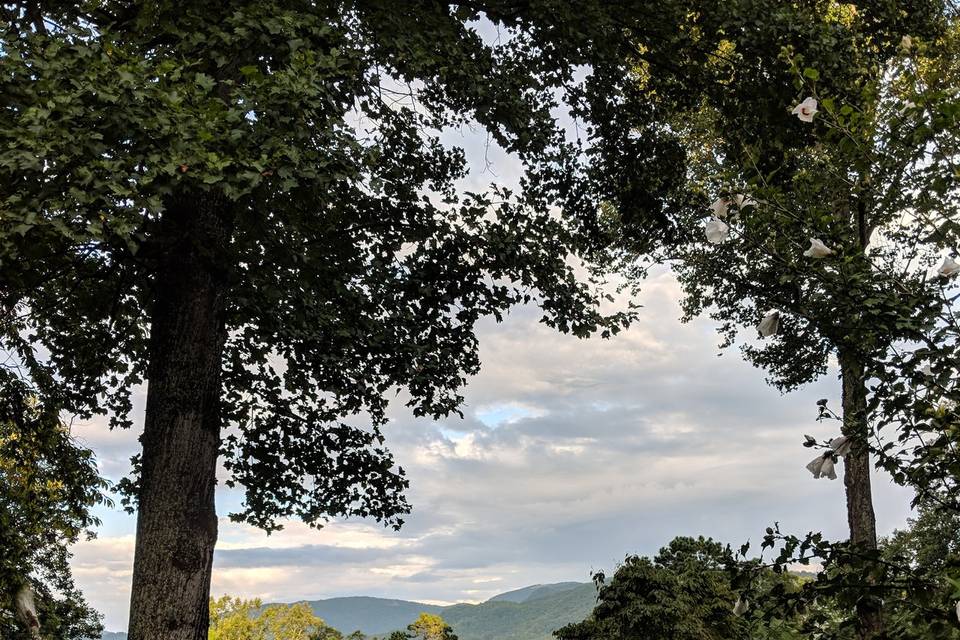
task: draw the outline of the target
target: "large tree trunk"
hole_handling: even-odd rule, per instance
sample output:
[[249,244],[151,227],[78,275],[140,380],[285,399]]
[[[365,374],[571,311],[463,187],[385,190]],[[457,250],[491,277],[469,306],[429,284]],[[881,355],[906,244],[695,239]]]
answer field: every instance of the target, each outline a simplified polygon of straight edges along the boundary
[[216,265],[229,236],[229,223],[223,203],[207,193],[201,197],[171,199],[160,223],[161,255],[157,262],[155,303],[151,319],[149,381],[144,428],[136,542],[129,626],[129,640],[206,640],[208,627],[208,601],[217,523],[214,500],[220,431],[221,358],[226,337],[223,318],[226,283]]
[[[852,543],[868,550],[875,550],[877,546],[876,523],[872,500],[870,455],[867,447],[868,429],[866,417],[867,394],[863,366],[854,353],[841,352],[839,356],[842,382],[843,434],[853,442],[854,446],[844,461],[844,482],[846,494],[848,524]],[[863,599],[857,608],[860,629],[859,637],[865,639],[878,638],[882,633],[882,617],[879,608],[872,599]]]

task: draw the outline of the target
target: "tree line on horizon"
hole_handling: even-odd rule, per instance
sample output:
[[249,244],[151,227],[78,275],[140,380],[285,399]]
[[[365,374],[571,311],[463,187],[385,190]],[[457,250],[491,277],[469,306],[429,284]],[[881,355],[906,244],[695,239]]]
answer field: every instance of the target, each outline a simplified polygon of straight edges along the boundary
[[[320,618],[315,615],[308,603],[280,604],[264,605],[260,599],[246,600],[225,595],[220,598],[210,598],[210,625],[207,640],[368,640],[368,636],[358,630],[346,634],[329,626]],[[387,640],[458,640],[451,628],[439,615],[423,612],[403,630],[396,630],[381,637]]]
[[[814,481],[836,481],[841,467],[850,538],[836,541],[766,525],[760,548],[720,549],[711,541],[683,542],[652,559],[628,558],[601,589],[593,617],[560,633],[569,640],[620,636],[626,628],[660,636],[879,638],[960,637],[960,562],[954,549],[925,543],[891,556],[877,537],[870,476],[875,467],[914,492],[919,521],[949,523],[960,511],[960,324],[955,313],[960,249],[960,23],[951,0],[876,1],[533,2],[233,1],[201,4],[95,1],[52,3],[23,0],[0,4],[0,502],[0,621],[18,637],[84,638],[99,629],[98,617],[72,583],[68,546],[97,525],[90,509],[108,502],[108,487],[138,519],[129,630],[130,640],[201,640],[210,632],[210,574],[218,524],[213,500],[218,464],[246,497],[232,518],[272,532],[294,517],[317,527],[336,517],[369,517],[399,529],[408,510],[408,478],[383,441],[389,392],[402,389],[414,414],[438,419],[459,412],[463,385],[479,368],[475,323],[521,304],[538,305],[545,325],[581,338],[611,338],[643,317],[640,309],[602,313],[606,278],[621,275],[631,292],[641,289],[650,268],[669,265],[682,287],[684,320],[706,314],[718,323],[723,347],[735,346],[784,393],[839,370],[838,403],[823,398],[810,415],[836,430],[831,438],[797,437],[816,456],[806,464]],[[132,428],[131,391],[149,381],[140,452],[127,477],[109,488],[90,453],[72,439],[62,417],[107,415],[114,428]],[[467,172],[464,150],[441,143],[441,132],[470,122],[523,164],[519,187],[467,193],[457,186]],[[704,626],[673,627],[643,589],[663,583],[679,608],[696,605]],[[813,580],[787,579],[796,563],[819,567]],[[511,36],[494,42],[480,34],[486,23]],[[557,112],[579,123],[573,137]]]

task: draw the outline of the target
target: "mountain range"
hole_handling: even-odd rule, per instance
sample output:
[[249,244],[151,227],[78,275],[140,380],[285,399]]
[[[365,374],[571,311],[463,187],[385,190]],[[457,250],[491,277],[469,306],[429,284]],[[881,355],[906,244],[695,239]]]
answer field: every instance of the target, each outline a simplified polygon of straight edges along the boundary
[[[358,596],[306,601],[315,614],[331,626],[346,634],[358,630],[369,636],[380,636],[406,627],[422,612],[434,613],[442,616],[461,640],[551,640],[553,631],[571,622],[583,620],[592,611],[596,597],[596,589],[592,583],[565,582],[552,584],[538,584],[499,594],[480,604],[457,604],[444,606],[401,600]],[[119,632],[105,632],[101,640],[125,640],[126,634]]]

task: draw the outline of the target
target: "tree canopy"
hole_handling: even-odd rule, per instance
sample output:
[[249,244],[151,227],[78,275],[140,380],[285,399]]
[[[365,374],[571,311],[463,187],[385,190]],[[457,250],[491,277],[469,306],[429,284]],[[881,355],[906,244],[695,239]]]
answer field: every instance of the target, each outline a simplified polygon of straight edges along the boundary
[[[922,422],[896,420],[919,377],[919,360],[954,344],[952,333],[940,330],[953,300],[952,259],[956,257],[955,96],[953,10],[938,1],[897,4],[867,2],[761,3],[748,0],[689,14],[689,48],[710,47],[712,56],[694,72],[648,65],[641,54],[636,59],[637,100],[655,103],[664,110],[663,135],[676,137],[687,166],[685,178],[674,186],[666,217],[636,214],[628,198],[613,198],[608,212],[620,232],[625,270],[640,287],[651,263],[669,263],[684,290],[684,319],[705,313],[719,323],[725,347],[740,341],[744,357],[768,371],[771,382],[786,392],[823,376],[835,356],[842,382],[842,412],[833,414],[822,400],[819,416],[839,419],[841,431],[822,445],[810,437],[806,445],[823,448],[808,467],[816,477],[837,478],[834,467],[842,457],[850,538],[867,556],[876,557],[877,538],[870,479],[872,453],[902,483],[910,483],[924,496],[933,473],[904,474],[910,453],[895,462],[879,431],[883,425],[901,427],[899,442],[924,440]],[[884,632],[873,570],[858,562],[859,586],[851,591],[858,613],[860,638],[874,637]],[[697,73],[704,79],[696,102],[663,90],[662,75],[683,82]],[[955,465],[954,455],[938,459]],[[851,562],[856,551],[841,556]]]
[[[382,441],[388,398],[398,392],[416,415],[443,416],[457,410],[462,385],[479,367],[474,326],[484,315],[500,318],[516,303],[537,302],[546,324],[579,336],[616,333],[629,314],[601,315],[597,288],[576,278],[575,258],[590,258],[607,238],[597,213],[606,173],[584,169],[584,146],[604,138],[600,128],[582,140],[568,135],[556,118],[560,110],[586,119],[591,101],[620,94],[629,46],[621,35],[627,10],[650,12],[645,3],[464,3],[270,0],[205,3],[143,2],[8,3],[2,6],[0,54],[0,296],[0,340],[30,381],[67,411],[83,417],[107,412],[115,425],[130,426],[130,390],[149,381],[142,454],[124,488],[139,510],[131,622],[132,640],[156,635],[193,639],[204,631],[216,522],[213,495],[219,456],[230,484],[245,488],[245,501],[234,517],[271,531],[293,516],[315,525],[335,516],[370,516],[397,527],[407,511],[406,479]],[[475,124],[520,161],[525,169],[517,191],[498,186],[477,194],[461,188],[467,170],[463,150],[444,142],[444,133]],[[639,163],[632,185],[651,212],[660,206],[658,182],[679,168],[650,135],[646,146],[630,151]],[[665,61],[679,5],[666,4],[642,33]],[[503,30],[502,39],[481,36],[483,24]]]
[[599,592],[597,605],[590,617],[584,621],[561,628],[555,635],[561,640],[602,640],[618,638],[635,638],[692,640],[713,639],[711,640],[750,638],[748,623],[733,613],[736,595],[724,570],[732,555],[728,548],[710,539],[677,537],[653,558],[629,556],[621,563],[608,582],[603,574],[598,575]]
[[415,621],[408,625],[405,637],[417,640],[457,640],[457,636],[452,629],[440,615],[422,612]]
[[[183,8],[175,3],[62,4],[37,14],[25,3],[6,9],[3,49],[2,171],[0,263],[3,269],[4,347],[17,353],[37,383],[56,388],[66,408],[81,415],[110,410],[117,424],[129,424],[129,390],[147,376],[151,313],[166,282],[158,281],[163,256],[180,243],[209,240],[173,213],[185,199],[229,202],[229,239],[206,256],[225,285],[222,419],[233,427],[221,446],[232,481],[247,488],[247,504],[239,516],[266,528],[293,514],[315,523],[327,514],[370,514],[392,520],[407,507],[398,496],[405,483],[376,433],[345,420],[361,412],[373,426],[382,424],[389,391],[400,387],[418,414],[442,415],[456,409],[460,385],[478,366],[473,326],[482,315],[501,315],[513,304],[537,297],[545,310],[544,322],[583,335],[600,328],[613,332],[622,318],[602,318],[564,259],[587,245],[591,222],[590,190],[578,190],[571,159],[576,147],[563,138],[551,114],[557,87],[573,86],[576,66],[589,62],[588,39],[611,25],[583,26],[570,10],[552,14],[537,2],[519,12],[494,2],[481,7],[419,4],[258,2]],[[461,193],[457,187],[466,170],[462,150],[442,144],[440,131],[476,119],[502,147],[519,154],[530,171],[522,193]],[[510,40],[492,47],[475,29],[481,15],[512,30]],[[547,208],[558,205],[565,217],[551,216]]]
[[[728,346],[756,325],[764,342],[747,341],[742,352],[785,391],[823,375],[836,354],[843,379],[843,414],[821,407],[821,417],[838,417],[849,446],[828,444],[812,470],[822,477],[844,456],[851,539],[877,557],[869,478],[871,452],[900,481],[956,509],[956,319],[952,311],[958,245],[956,24],[943,2],[581,2],[228,1],[200,4],[107,1],[66,3],[8,2],[0,12],[0,346],[16,367],[3,372],[5,389],[36,388],[44,406],[9,424],[43,424],[26,462],[44,460],[49,447],[70,451],[58,463],[71,483],[11,484],[11,497],[31,496],[40,512],[68,504],[59,522],[68,542],[87,526],[99,481],[85,453],[69,447],[55,416],[109,414],[114,426],[131,426],[131,390],[149,381],[142,454],[122,487],[139,514],[131,640],[203,637],[217,522],[213,499],[219,457],[229,486],[243,486],[246,498],[234,517],[272,532],[293,516],[316,526],[336,516],[369,516],[398,528],[408,510],[406,478],[382,439],[391,396],[422,417],[457,413],[466,379],[480,368],[474,327],[483,316],[500,319],[517,303],[539,304],[544,324],[578,336],[613,335],[633,314],[602,315],[600,283],[577,278],[581,262],[591,275],[615,266],[640,280],[651,263],[670,263],[685,290],[685,317],[706,313],[719,322]],[[679,542],[654,559],[627,559],[589,623],[567,629],[568,638],[639,633],[639,621],[667,638],[741,632],[745,626],[719,604],[733,594],[714,568],[727,553],[702,540]],[[523,165],[518,187],[468,191],[466,154],[447,137],[462,126],[478,126]],[[859,572],[862,637],[879,632],[875,574]],[[21,581],[35,528],[10,536]],[[896,444],[875,444],[890,425],[897,429]],[[578,123],[573,135],[558,120],[562,112]],[[788,539],[789,551],[821,546]],[[62,544],[49,562],[63,568]],[[634,608],[623,616],[620,595]]]
[[207,640],[342,640],[343,636],[340,632],[325,624],[323,620],[316,616],[306,603],[264,605],[260,599],[246,600],[225,595],[220,598],[213,598],[210,602],[210,626]]
[[[99,616],[86,602],[75,586],[69,564],[69,546],[91,531],[99,522],[91,512],[93,506],[105,503],[106,482],[99,476],[92,452],[75,444],[57,412],[5,369],[0,368],[0,550],[0,621],[6,638],[17,640],[33,637],[34,630],[43,636],[79,640],[98,635],[102,629]],[[32,616],[18,615],[17,601],[21,596],[32,600]]]

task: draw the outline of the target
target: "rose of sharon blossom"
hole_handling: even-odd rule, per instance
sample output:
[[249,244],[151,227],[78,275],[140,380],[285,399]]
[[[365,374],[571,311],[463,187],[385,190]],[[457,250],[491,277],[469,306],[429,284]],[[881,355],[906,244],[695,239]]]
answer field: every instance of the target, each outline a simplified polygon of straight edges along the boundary
[[813,121],[815,115],[818,111],[818,103],[816,99],[812,97],[808,97],[799,104],[794,107],[792,114],[797,116],[800,120],[808,123]]
[[714,217],[721,218],[725,217],[728,211],[730,204],[730,200],[722,197],[717,199],[711,204],[710,209],[714,216]]
[[733,203],[741,210],[747,207],[755,206],[759,203],[748,195],[742,194],[735,194],[733,197]]
[[733,609],[733,613],[737,616],[741,616],[746,613],[749,608],[749,602],[746,598],[742,598],[738,597]]
[[764,317],[758,325],[758,331],[763,338],[776,334],[779,328],[779,311],[769,311]]
[[960,273],[960,265],[950,256],[944,258],[943,262],[939,268],[938,273],[941,277],[948,278]]
[[711,218],[707,223],[705,227],[705,232],[708,243],[717,244],[724,242],[729,236],[729,226],[718,218]]
[[832,457],[833,451],[829,451],[816,458],[806,465],[806,469],[812,473],[815,479],[823,477],[833,480],[837,478],[835,470],[835,463]]
[[828,247],[820,240],[816,238],[810,238],[811,246],[802,254],[807,257],[818,258],[823,258],[833,254],[833,250]]
[[829,446],[837,456],[844,457],[848,455],[852,448],[852,443],[847,436],[842,436],[832,439]]

